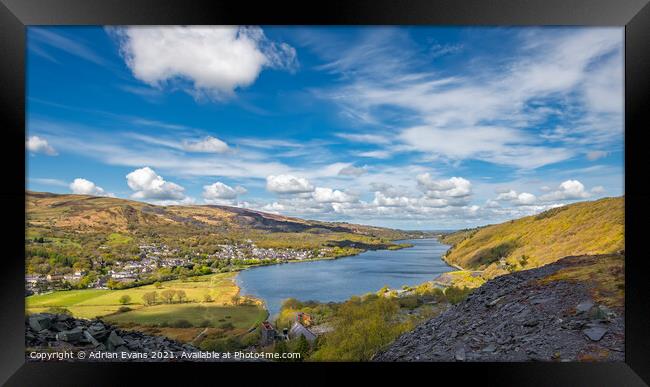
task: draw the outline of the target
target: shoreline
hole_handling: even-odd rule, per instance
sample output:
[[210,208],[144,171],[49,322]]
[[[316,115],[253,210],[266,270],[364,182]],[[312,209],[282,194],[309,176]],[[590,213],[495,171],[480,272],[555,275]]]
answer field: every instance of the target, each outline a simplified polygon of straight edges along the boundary
[[[345,258],[351,258],[370,251],[394,251],[416,247],[413,243],[408,246],[401,246],[398,248],[369,250],[365,250],[355,254],[342,256],[299,260],[292,260],[279,263],[264,265],[252,265],[236,271],[236,275],[232,279],[235,285],[238,289],[238,295],[241,291],[241,288],[237,282],[237,275],[245,270],[266,266],[272,266],[287,263],[287,264],[307,262],[312,262],[330,260],[335,260]],[[431,237],[427,238],[418,238],[394,240],[391,242],[428,240],[434,240],[444,245],[449,246],[440,242],[439,237]],[[243,295],[261,301],[264,308],[271,318],[271,313],[266,304],[266,301],[258,296],[251,294],[245,294]],[[451,268],[458,268],[454,265],[450,265],[444,258],[444,254],[440,256],[441,261]],[[434,281],[446,273],[443,273],[436,276],[432,281]],[[422,283],[429,282],[430,281],[426,281]],[[356,296],[356,294],[351,296]]]

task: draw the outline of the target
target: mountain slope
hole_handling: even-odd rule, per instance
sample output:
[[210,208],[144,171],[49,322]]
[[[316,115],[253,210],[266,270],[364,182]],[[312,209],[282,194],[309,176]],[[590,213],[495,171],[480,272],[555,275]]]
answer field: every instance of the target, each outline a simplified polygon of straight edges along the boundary
[[598,360],[622,361],[624,356],[624,256],[617,254],[569,257],[539,268],[501,276],[491,280],[473,292],[467,299],[398,338],[394,343],[374,357],[375,361],[588,361]]
[[542,266],[567,256],[602,254],[614,253],[624,249],[624,197],[618,197],[578,203],[552,209],[534,216],[530,216],[496,225],[492,225],[472,230],[466,230],[443,236],[441,242],[453,245],[444,258],[450,263],[471,270],[483,270],[494,275]]
[[252,229],[275,232],[347,232],[391,239],[402,236],[402,232],[384,228],[343,223],[323,222],[289,217],[242,208],[211,205],[159,206],[146,203],[122,199],[84,195],[64,195],[27,191],[26,202],[28,228],[50,228],[80,233],[89,232],[114,232],[129,233],[138,230],[149,230],[164,231],[168,229],[178,232],[181,227],[189,232],[206,231],[223,232]]

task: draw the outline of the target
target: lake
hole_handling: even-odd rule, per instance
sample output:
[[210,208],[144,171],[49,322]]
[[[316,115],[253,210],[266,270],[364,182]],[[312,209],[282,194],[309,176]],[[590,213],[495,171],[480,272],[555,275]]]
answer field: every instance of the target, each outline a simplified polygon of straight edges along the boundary
[[239,273],[236,280],[242,294],[255,296],[264,300],[271,316],[279,312],[282,301],[287,298],[295,298],[303,301],[312,300],[323,302],[333,301],[337,302],[346,300],[352,296],[377,291],[383,287],[400,288],[404,285],[414,285],[429,281],[441,274],[455,269],[447,265],[441,258],[449,247],[433,239],[417,239],[398,242],[411,243],[413,247],[397,250],[389,250],[367,251],[358,255],[331,260],[288,263],[257,267],[245,270]]

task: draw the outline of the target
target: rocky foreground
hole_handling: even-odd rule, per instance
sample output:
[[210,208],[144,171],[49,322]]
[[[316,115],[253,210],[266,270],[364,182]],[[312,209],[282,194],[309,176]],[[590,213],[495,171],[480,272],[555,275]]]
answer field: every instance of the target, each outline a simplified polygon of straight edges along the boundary
[[[622,276],[622,255],[568,257],[543,267],[498,277],[481,286],[464,301],[400,337],[388,348],[374,357],[375,361],[587,361],[595,360],[624,361],[624,310],[622,304],[605,306],[605,292],[594,278],[602,275],[603,284],[611,283],[615,276]],[[580,273],[590,279],[580,281],[556,279],[549,281],[561,269]],[[613,271],[600,269],[601,260],[613,258],[621,264]]]
[[[96,360],[104,361],[114,359],[122,361],[126,359],[139,359],[138,354],[159,352],[164,353],[174,353],[179,360],[181,353],[198,352],[197,348],[187,344],[183,344],[160,336],[150,336],[138,332],[124,331],[111,326],[99,320],[90,320],[76,319],[64,314],[57,314],[41,313],[31,315],[26,318],[25,344],[27,349],[26,356],[28,360],[35,360],[29,354],[34,351],[43,352],[72,351],[76,353],[80,351],[109,354],[117,354],[121,356],[102,356]],[[145,360],[154,361],[159,360],[164,361],[170,358],[153,359],[150,354]],[[94,360],[90,356],[86,356],[85,360]]]

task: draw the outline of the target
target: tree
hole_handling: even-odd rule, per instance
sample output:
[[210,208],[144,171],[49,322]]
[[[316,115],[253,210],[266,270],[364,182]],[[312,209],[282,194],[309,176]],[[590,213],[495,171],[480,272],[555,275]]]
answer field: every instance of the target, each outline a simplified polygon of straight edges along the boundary
[[214,301],[210,294],[206,293],[204,296],[204,302],[208,302],[206,303],[212,302]]
[[310,350],[310,346],[309,343],[304,335],[300,335],[300,336],[293,352],[301,353],[300,354],[300,360],[305,359],[308,354]]
[[145,304],[146,305],[152,305],[156,303],[157,296],[158,296],[157,292],[153,291],[155,292],[149,292],[144,294],[142,297]]
[[183,301],[186,300],[186,292],[183,290],[177,290],[176,292],[176,296],[178,299],[179,303],[185,302]]
[[168,289],[161,292],[161,297],[164,303],[172,304],[174,296],[176,295],[176,291],[172,289]]
[[273,351],[276,353],[282,354],[287,353],[289,352],[285,340],[280,340],[275,342],[274,349]]
[[123,295],[119,298],[119,302],[123,305],[129,304],[131,300],[131,297],[128,295]]
[[155,288],[160,289],[163,287],[161,283],[162,282],[157,281],[155,282],[154,283]]

